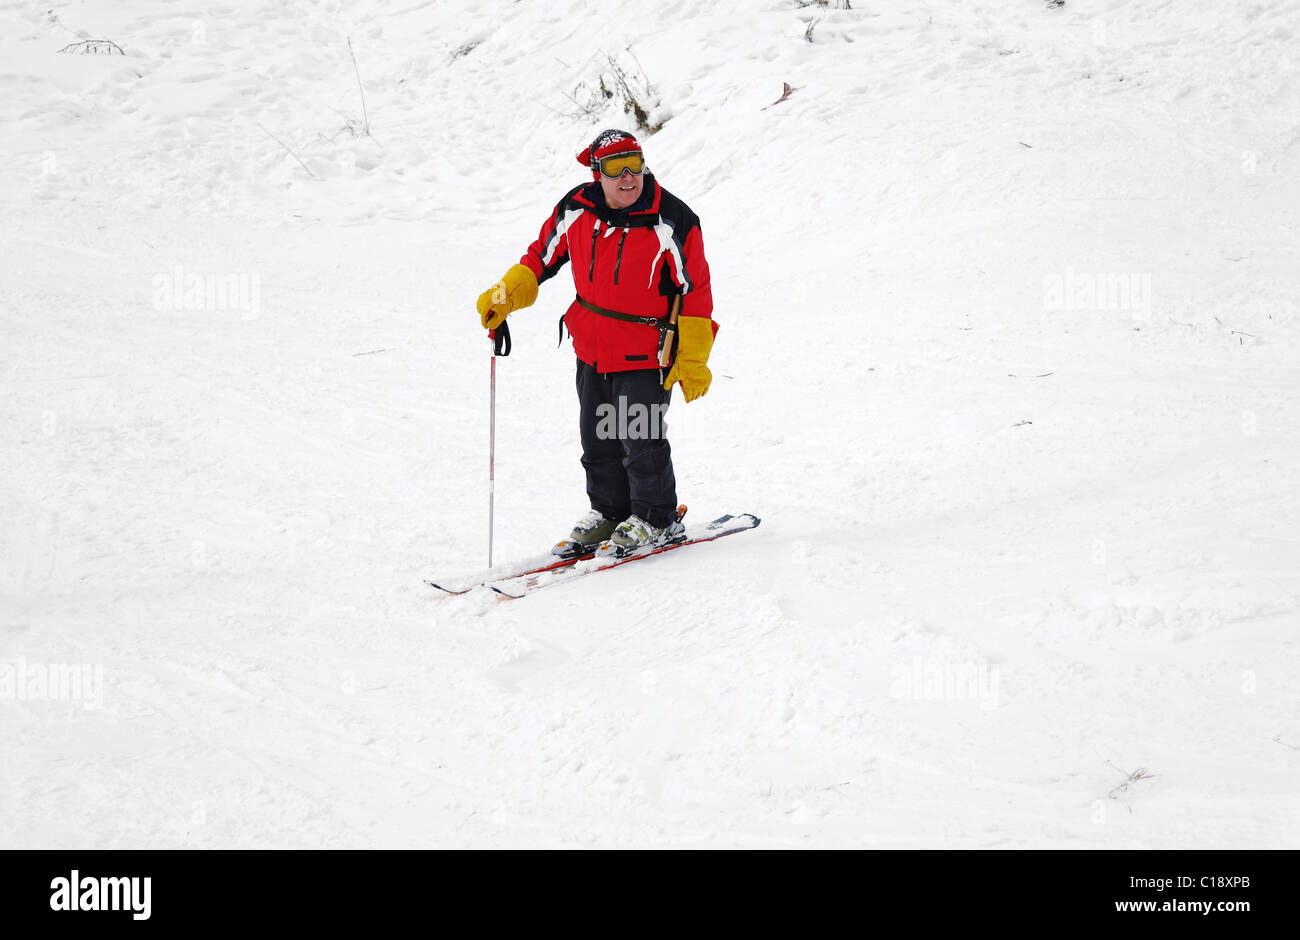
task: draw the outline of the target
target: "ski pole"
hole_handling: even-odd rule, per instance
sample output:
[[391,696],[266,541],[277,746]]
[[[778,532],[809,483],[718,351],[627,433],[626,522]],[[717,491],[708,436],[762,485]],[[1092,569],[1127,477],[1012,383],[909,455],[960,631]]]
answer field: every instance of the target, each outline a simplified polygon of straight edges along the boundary
[[488,337],[493,343],[490,372],[490,417],[489,440],[489,518],[488,547],[488,568],[492,568],[493,560],[494,507],[495,434],[496,376],[496,357],[509,355],[511,345],[510,334],[507,326],[503,320],[496,329],[488,331]]

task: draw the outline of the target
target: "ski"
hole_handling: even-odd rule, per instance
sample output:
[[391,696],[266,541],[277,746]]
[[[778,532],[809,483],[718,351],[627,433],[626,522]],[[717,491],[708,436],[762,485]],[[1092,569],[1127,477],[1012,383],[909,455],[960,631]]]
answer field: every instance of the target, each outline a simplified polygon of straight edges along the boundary
[[736,516],[724,515],[704,525],[687,527],[685,537],[677,541],[643,549],[624,556],[596,554],[574,559],[564,566],[551,566],[544,570],[528,571],[487,582],[487,587],[505,599],[519,599],[531,591],[600,571],[604,571],[690,545],[711,541],[757,527],[761,521],[758,517],[747,513]]
[[464,595],[477,588],[497,581],[542,574],[564,568],[594,557],[596,546],[588,546],[566,541],[558,544],[565,546],[565,554],[549,553],[532,557],[508,567],[499,566],[477,574],[452,581],[437,581],[426,579],[424,583],[449,595]]
[[[548,554],[537,556],[509,566],[497,566],[475,575],[459,578],[453,586],[445,582],[425,579],[425,583],[449,595],[462,595],[494,582],[541,574],[569,567],[612,548],[608,543],[585,544],[565,539],[558,542]],[[680,523],[687,511],[686,505],[679,505],[674,521]]]

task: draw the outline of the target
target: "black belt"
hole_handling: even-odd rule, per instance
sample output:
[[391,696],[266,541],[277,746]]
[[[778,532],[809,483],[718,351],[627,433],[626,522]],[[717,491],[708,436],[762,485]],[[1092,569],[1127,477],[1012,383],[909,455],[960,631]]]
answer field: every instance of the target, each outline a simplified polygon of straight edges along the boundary
[[576,296],[576,300],[579,305],[597,314],[622,321],[638,323],[651,326],[658,326],[668,317],[658,317],[635,315],[620,312],[601,307],[586,300],[580,296]]

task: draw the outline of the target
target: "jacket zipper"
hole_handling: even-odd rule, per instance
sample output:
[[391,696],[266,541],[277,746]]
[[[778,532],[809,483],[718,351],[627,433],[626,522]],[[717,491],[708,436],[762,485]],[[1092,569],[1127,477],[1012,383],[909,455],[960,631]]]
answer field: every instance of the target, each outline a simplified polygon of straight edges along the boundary
[[589,266],[589,283],[594,283],[594,268],[597,240],[599,232],[599,221],[593,225],[592,234],[591,252]]
[[621,267],[621,261],[623,250],[624,241],[628,230],[624,228],[621,234],[618,249],[614,279],[614,285],[618,284]]

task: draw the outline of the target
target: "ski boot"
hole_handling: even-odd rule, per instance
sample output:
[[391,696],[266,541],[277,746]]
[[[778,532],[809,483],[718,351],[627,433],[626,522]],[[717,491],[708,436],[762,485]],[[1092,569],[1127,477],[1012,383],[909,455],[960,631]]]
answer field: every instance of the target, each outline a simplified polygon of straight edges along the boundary
[[680,507],[677,515],[667,526],[657,528],[636,515],[632,515],[617,526],[606,542],[599,547],[597,554],[603,557],[620,557],[684,540],[686,536],[685,527],[681,521],[686,507]]
[[590,554],[612,535],[619,523],[617,519],[607,519],[598,511],[592,510],[576,523],[568,538],[557,542],[550,552],[555,555],[565,559]]

